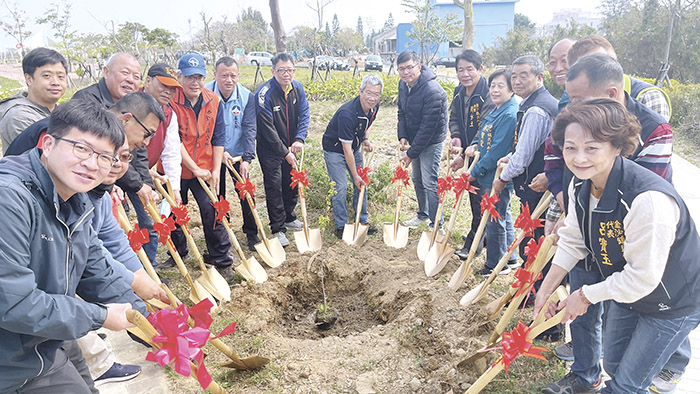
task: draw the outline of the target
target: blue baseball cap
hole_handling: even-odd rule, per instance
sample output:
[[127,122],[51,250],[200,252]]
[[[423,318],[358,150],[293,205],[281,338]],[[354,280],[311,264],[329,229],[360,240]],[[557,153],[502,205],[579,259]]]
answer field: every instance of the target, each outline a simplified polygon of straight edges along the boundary
[[197,74],[204,76],[206,76],[206,69],[205,62],[203,58],[200,54],[193,52],[194,53],[189,53],[181,57],[178,64],[178,68],[181,73],[186,76]]

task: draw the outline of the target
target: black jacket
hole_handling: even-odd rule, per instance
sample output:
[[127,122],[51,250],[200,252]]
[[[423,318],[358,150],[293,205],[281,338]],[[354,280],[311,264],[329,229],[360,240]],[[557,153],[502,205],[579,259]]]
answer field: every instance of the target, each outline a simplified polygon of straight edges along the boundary
[[365,114],[360,101],[360,95],[345,103],[338,109],[329,123],[322,138],[322,146],[324,151],[340,153],[344,153],[340,139],[352,141],[352,150],[355,151],[359,148],[361,143],[366,139],[366,132],[373,122],[379,109],[379,104],[370,110],[369,114]]
[[427,146],[442,142],[446,139],[448,118],[447,101],[447,95],[441,85],[437,82],[435,73],[429,68],[423,65],[418,79],[413,87],[409,90],[408,86],[404,81],[399,81],[398,112],[398,140],[405,138],[412,145],[406,154],[413,159],[419,156]]
[[[466,95],[466,88],[460,84],[454,90],[452,102],[450,107],[449,124],[450,134],[451,138],[460,138],[463,149],[472,144],[481,125],[481,121],[495,106],[489,96],[489,89],[487,80],[483,77],[481,77],[470,97]],[[468,115],[465,114],[465,108],[468,108]],[[468,116],[468,122],[466,121]]]
[[109,109],[115,104],[109,91],[106,84],[104,77],[100,79],[98,83],[89,86],[78,91],[74,94],[72,98],[87,98],[92,99],[103,105]]

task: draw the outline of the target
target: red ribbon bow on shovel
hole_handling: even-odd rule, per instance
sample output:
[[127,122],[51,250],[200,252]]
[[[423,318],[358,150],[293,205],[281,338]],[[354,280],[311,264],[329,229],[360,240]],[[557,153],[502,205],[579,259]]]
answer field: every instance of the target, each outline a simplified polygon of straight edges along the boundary
[[366,167],[358,166],[357,171],[358,174],[361,178],[367,187],[368,186],[369,186],[371,182],[369,180],[368,175],[371,171],[371,170],[368,166]]
[[[536,281],[542,278],[541,272],[535,277],[533,277],[533,273],[524,268],[519,267],[516,271],[514,275],[516,279],[512,285],[512,287],[518,289],[515,296],[516,297],[526,292],[528,293],[532,292],[534,294],[535,292],[533,288]],[[524,303],[524,305],[527,304],[527,298]],[[529,299],[529,293],[528,296]]]
[[499,360],[503,362],[505,371],[507,374],[510,363],[520,354],[545,361],[548,361],[540,352],[548,350],[542,347],[533,346],[531,341],[526,338],[531,328],[519,321],[517,325],[512,332],[502,332],[502,339],[501,347],[502,351],[502,359]]
[[167,218],[163,215],[161,215],[161,223],[154,223],[153,228],[157,232],[159,236],[158,240],[160,244],[165,245],[169,238],[172,231],[176,229],[175,222],[171,217],[167,217]]
[[252,199],[255,193],[255,185],[251,182],[249,178],[245,178],[245,182],[236,182],[235,186],[238,191],[239,195],[239,198],[242,200],[246,198],[246,194],[250,195]]
[[136,252],[142,248],[142,245],[149,242],[149,237],[148,230],[144,228],[145,229],[140,229],[138,224],[135,224],[134,229],[128,232],[127,237],[130,245],[133,251]]
[[534,261],[539,251],[541,245],[544,239],[544,236],[541,236],[539,242],[533,238],[530,239],[524,249],[524,254],[528,257],[525,263],[525,267]]
[[528,202],[524,205],[521,204],[521,213],[518,217],[514,223],[514,226],[523,230],[524,236],[529,237],[533,237],[533,231],[538,228],[543,227],[543,219],[533,219],[531,215]]
[[438,178],[437,189],[437,195],[441,197],[442,197],[445,192],[452,189],[452,187],[454,180],[452,177],[446,177],[444,178]]
[[173,207],[172,210],[175,216],[175,221],[178,225],[183,226],[187,225],[191,218],[190,219],[189,213],[186,206],[185,205],[181,203],[178,207]]
[[500,215],[496,209],[495,204],[500,201],[498,194],[494,194],[493,196],[489,196],[486,192],[481,201],[481,211],[482,215],[487,210],[491,216],[491,220],[496,221],[497,219],[501,219]]
[[300,184],[304,186],[304,187],[308,187],[309,185],[307,170],[305,169],[301,171],[297,171],[296,169],[292,169],[291,172],[291,181],[292,179],[290,186],[291,188],[295,188]]
[[225,200],[223,196],[220,196],[219,201],[215,202],[213,202],[213,205],[216,210],[216,222],[222,222],[223,219],[229,211],[230,210],[230,206],[229,201]]
[[401,166],[400,165],[396,167],[395,172],[392,178],[391,179],[391,183],[394,183],[396,181],[403,182],[404,186],[409,186],[409,176],[408,171]]
[[[163,344],[160,350],[147,353],[146,360],[156,362],[162,366],[170,364],[176,372],[184,376],[191,376],[190,361],[194,361],[198,364],[197,373],[197,379],[204,390],[211,384],[212,380],[203,362],[203,353],[201,349],[206,343],[210,336],[209,326],[211,322],[210,309],[213,305],[210,300],[206,299],[195,305],[190,312],[184,304],[180,304],[177,309],[173,310],[166,308],[148,316],[148,320],[161,335],[153,337],[154,343]],[[229,334],[235,330],[235,323],[225,328],[218,337]],[[190,328],[187,323],[191,314],[196,324],[195,328]]]
[[[477,194],[477,188],[471,185],[468,179],[468,175],[463,173],[460,177],[455,178],[453,181],[453,190],[455,194],[457,201],[465,190],[466,191],[473,194]],[[453,207],[454,209],[456,206],[456,200]]]

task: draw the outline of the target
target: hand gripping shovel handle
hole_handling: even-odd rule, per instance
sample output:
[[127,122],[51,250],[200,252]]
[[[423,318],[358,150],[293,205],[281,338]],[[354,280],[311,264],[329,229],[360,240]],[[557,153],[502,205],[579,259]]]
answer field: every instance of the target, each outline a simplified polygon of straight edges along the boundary
[[[461,206],[464,195],[470,193],[465,190],[459,196],[452,214],[451,215],[450,220],[446,228],[446,235],[444,239],[445,245],[447,245],[451,231],[453,230],[457,215],[458,210]],[[480,157],[480,152],[475,152],[474,158],[470,166],[466,171],[470,174]]]

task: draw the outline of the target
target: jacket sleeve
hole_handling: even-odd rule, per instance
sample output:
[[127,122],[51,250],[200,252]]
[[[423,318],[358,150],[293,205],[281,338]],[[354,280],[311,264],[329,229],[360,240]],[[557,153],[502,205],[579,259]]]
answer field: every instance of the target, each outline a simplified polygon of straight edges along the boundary
[[89,240],[89,253],[85,268],[80,281],[77,287],[76,292],[81,298],[89,303],[130,303],[134,309],[136,309],[143,314],[147,314],[147,310],[145,304],[132,290],[130,284],[123,278],[116,274],[112,267],[108,265],[103,253],[97,235],[94,231],[91,226],[87,226],[90,233]]
[[241,124],[242,133],[241,135],[241,139],[243,151],[243,160],[250,162],[255,158],[255,139],[257,130],[255,110],[255,96],[251,92],[246,105],[244,109]]
[[496,169],[498,160],[508,154],[512,148],[514,137],[514,132],[516,125],[516,118],[515,114],[509,114],[499,121],[494,128],[491,147],[477,163],[474,168],[472,176],[485,176],[487,172],[491,171]]
[[262,146],[264,150],[269,151],[272,155],[277,156],[282,158],[289,153],[288,147],[283,143],[278,134],[274,123],[272,111],[272,104],[267,94],[268,90],[260,90],[256,95],[255,99],[256,105],[256,118],[257,132],[256,137],[258,141],[258,146]]
[[309,104],[303,87],[299,82],[298,86],[299,92],[299,116],[296,135],[295,140],[300,140],[298,141],[304,142],[308,134],[308,130],[310,122],[310,113]]
[[545,143],[544,160],[545,158],[545,174],[548,180],[547,186],[551,193],[555,196],[563,191],[563,173],[565,166],[561,149],[556,145],[550,135]]
[[422,152],[434,139],[435,134],[441,134],[445,130],[439,130],[440,124],[445,125],[443,117],[447,117],[447,99],[446,94],[441,86],[436,81],[430,81],[425,88],[428,88],[422,98],[422,107],[421,111],[422,117],[419,128],[414,139],[411,143],[411,148],[407,151],[407,155],[413,159],[419,156]]
[[408,93],[405,83],[400,80],[398,90],[399,90],[398,97],[398,110],[397,114],[398,122],[397,127],[398,139],[408,139],[408,135],[406,129],[406,112],[405,106],[407,101],[406,96]]
[[134,157],[131,163],[130,167],[133,167],[137,172],[140,178],[141,182],[147,184],[153,189],[154,186],[152,179],[150,176],[148,165],[148,153],[146,147],[140,147],[133,150]]
[[5,114],[0,121],[0,135],[2,141],[3,153],[6,152],[10,145],[23,131],[34,123],[33,117],[22,116],[22,106],[16,106],[5,113]]
[[168,177],[174,190],[180,190],[180,183],[182,168],[181,164],[182,160],[181,151],[181,142],[179,134],[179,129],[177,120],[177,116],[173,110],[171,121],[166,130],[166,134],[163,151],[162,151],[160,159],[165,173]]
[[449,129],[451,138],[461,138],[461,133],[459,125],[459,118],[461,114],[459,108],[461,104],[461,95],[456,94],[459,86],[455,89],[450,107],[449,120]]
[[226,138],[226,127],[223,112],[224,111],[222,102],[219,100],[216,119],[211,141],[212,146],[225,146]]
[[[126,192],[136,192],[142,188],[143,184],[139,172],[134,164],[136,163],[131,163],[127,171],[121,178],[116,181],[116,185],[118,186]],[[134,156],[136,155],[134,150]]]
[[662,177],[670,181],[671,169],[671,162],[673,143],[673,133],[668,123],[663,123],[658,126],[644,142],[641,150],[637,155],[634,161]]
[[111,214],[112,202],[109,194],[105,193],[100,200],[101,208],[95,210],[95,214],[103,215],[102,226],[98,231],[98,237],[114,259],[123,264],[130,272],[135,272],[143,267],[140,261],[130,246],[127,236],[117,223],[115,217]]
[[528,110],[522,120],[522,124],[518,141],[515,151],[511,157],[505,169],[501,175],[501,179],[505,181],[510,181],[524,172],[532,162],[536,153],[539,148],[547,139],[553,123],[553,119],[548,114],[538,107],[533,107]]
[[102,306],[85,302],[72,296],[48,293],[37,287],[37,279],[33,270],[29,268],[29,257],[32,253],[31,239],[40,235],[34,225],[38,220],[39,214],[31,202],[33,198],[27,191],[10,186],[0,188],[0,215],[6,223],[13,223],[5,227],[0,242],[0,260],[2,267],[0,274],[0,328],[16,333],[38,336],[49,339],[64,340],[76,339],[90,331],[101,327],[107,315],[106,309]]

